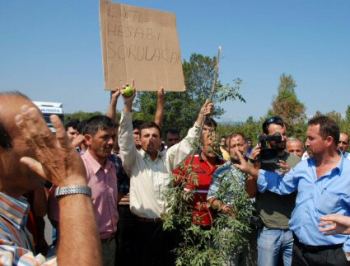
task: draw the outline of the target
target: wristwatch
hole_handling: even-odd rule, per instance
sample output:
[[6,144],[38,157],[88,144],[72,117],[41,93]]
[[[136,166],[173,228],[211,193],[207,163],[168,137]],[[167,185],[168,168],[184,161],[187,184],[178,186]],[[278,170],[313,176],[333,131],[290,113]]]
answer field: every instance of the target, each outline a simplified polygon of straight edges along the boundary
[[77,185],[75,186],[57,187],[55,191],[55,197],[59,198],[60,197],[68,195],[79,194],[83,194],[89,196],[87,197],[91,197],[91,188],[87,186],[79,186]]

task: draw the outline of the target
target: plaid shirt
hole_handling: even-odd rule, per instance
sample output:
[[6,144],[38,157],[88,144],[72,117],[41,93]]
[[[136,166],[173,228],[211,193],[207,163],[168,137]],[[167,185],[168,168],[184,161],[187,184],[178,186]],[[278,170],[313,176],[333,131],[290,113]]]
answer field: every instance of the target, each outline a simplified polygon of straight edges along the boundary
[[56,265],[56,258],[48,261],[40,254],[36,256],[32,253],[33,245],[32,237],[28,230],[26,229],[27,217],[29,210],[29,205],[25,198],[21,197],[17,199],[11,197],[1,192],[0,193],[0,265],[10,266],[13,265],[21,265],[25,266],[30,265]]
[[237,191],[245,190],[245,183],[246,175],[238,169],[229,161],[216,169],[213,175],[213,179],[211,184],[207,196],[207,200],[213,197],[222,201],[228,205],[234,205],[234,196]]

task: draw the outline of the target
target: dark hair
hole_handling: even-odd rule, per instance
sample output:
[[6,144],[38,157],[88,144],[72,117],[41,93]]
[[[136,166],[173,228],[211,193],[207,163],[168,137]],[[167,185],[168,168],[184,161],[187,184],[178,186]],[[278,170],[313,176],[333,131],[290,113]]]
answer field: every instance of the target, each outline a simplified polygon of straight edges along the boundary
[[337,145],[339,141],[340,134],[340,130],[339,127],[336,122],[332,119],[326,116],[322,115],[318,116],[316,116],[312,118],[308,121],[308,126],[313,125],[319,125],[320,127],[319,132],[323,139],[328,138],[326,137],[330,136],[334,139],[334,143]]
[[180,135],[180,134],[179,130],[174,128],[171,128],[167,130],[166,133],[167,135],[169,133],[175,135]]
[[137,119],[136,119],[132,122],[133,128],[134,129],[140,129],[140,127],[144,122],[145,124],[145,121]]
[[262,125],[263,132],[266,134],[268,134],[268,129],[269,125],[274,124],[280,125],[280,126],[284,127],[285,125],[285,124],[283,120],[280,116],[273,116],[271,117],[266,119]]
[[99,130],[106,130],[112,128],[116,128],[116,125],[114,121],[110,118],[104,115],[98,115],[92,117],[86,121],[86,124],[83,131],[84,131],[84,135],[85,134],[95,135],[98,131]]
[[217,125],[216,121],[212,118],[210,117],[205,117],[204,124],[205,125],[210,127],[214,127],[212,128],[216,129]]
[[87,121],[88,120],[83,120],[79,122],[77,129],[80,134],[85,134],[85,128]]
[[159,134],[161,137],[161,130],[157,123],[153,122],[145,122],[139,127],[140,131],[140,135],[143,129],[153,128],[157,128],[158,132],[159,130]]
[[69,120],[65,125],[65,130],[68,130],[69,127],[73,127],[72,128],[77,130],[79,131],[78,129],[80,121],[76,119],[72,119],[74,120]]

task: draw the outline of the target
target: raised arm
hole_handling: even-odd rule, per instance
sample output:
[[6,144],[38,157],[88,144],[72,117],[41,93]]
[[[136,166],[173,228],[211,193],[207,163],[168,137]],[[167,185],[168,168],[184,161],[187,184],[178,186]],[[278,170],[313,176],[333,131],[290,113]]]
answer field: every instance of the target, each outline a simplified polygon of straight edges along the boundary
[[124,169],[129,176],[131,176],[131,170],[134,164],[137,155],[137,151],[135,145],[133,136],[132,115],[132,107],[133,101],[135,97],[135,90],[133,95],[129,97],[125,97],[123,94],[124,104],[124,108],[121,117],[119,128],[118,138],[118,142],[120,150],[119,151],[123,164]]
[[[42,177],[48,180],[58,187],[69,187],[74,186],[87,187],[86,175],[84,166],[78,154],[68,141],[64,127],[57,116],[52,116],[51,121],[56,129],[56,135],[52,134],[47,127],[42,117],[36,108],[30,108],[23,106],[21,114],[16,116],[16,123],[20,130],[26,142],[31,144],[35,151],[32,157],[22,157],[20,162],[26,165]],[[60,232],[57,256],[57,262],[61,265],[101,265],[101,247],[91,201],[90,197],[84,194],[69,194],[59,198],[58,202],[60,211]]]
[[185,138],[178,143],[169,148],[167,152],[167,167],[170,172],[189,155],[195,148],[195,141],[199,139],[200,128],[203,124],[206,115],[210,115],[213,112],[214,106],[208,99],[203,105],[198,115],[193,127],[189,131]]
[[111,96],[110,103],[108,107],[106,115],[114,121],[116,120],[116,108],[118,99],[121,93],[121,91],[120,89],[116,89],[116,90],[111,92]]
[[157,104],[155,116],[154,121],[159,127],[161,127],[163,122],[164,112],[164,96],[165,98],[164,88],[160,88],[157,92]]
[[283,195],[292,193],[292,192],[296,191],[297,187],[297,180],[295,171],[292,168],[288,173],[281,175],[275,172],[272,172],[255,168],[253,165],[248,163],[239,152],[236,152],[237,157],[239,158],[240,162],[239,164],[234,164],[237,168],[251,176],[249,177],[257,180],[257,187],[259,192],[264,192],[268,190],[277,194]]

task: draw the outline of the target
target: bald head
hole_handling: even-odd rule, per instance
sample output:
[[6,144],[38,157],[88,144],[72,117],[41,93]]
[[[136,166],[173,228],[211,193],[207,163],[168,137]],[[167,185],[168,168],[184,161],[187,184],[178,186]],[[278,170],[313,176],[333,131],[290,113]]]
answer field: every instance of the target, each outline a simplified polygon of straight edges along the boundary
[[296,138],[288,138],[286,146],[288,152],[293,154],[301,158],[304,152],[304,145],[302,141]]
[[348,150],[349,146],[349,138],[348,134],[347,134],[343,132],[341,132],[339,137],[338,148],[341,152],[346,152]]
[[19,92],[0,92],[0,147],[4,149],[10,149],[12,146],[12,140],[14,136],[18,131],[14,121],[15,115],[19,113],[21,106],[25,104],[29,106],[34,106],[28,97],[24,95]]
[[23,94],[16,92],[6,92],[4,93],[0,93],[0,136],[1,140],[0,149],[0,191],[8,194],[12,196],[19,196],[26,192],[36,188],[42,184],[42,179],[28,168],[20,162],[20,158],[26,156],[33,157],[35,151],[30,147],[29,147],[15,123],[15,116],[20,113],[21,108],[24,104],[30,107],[35,107],[35,105]]

